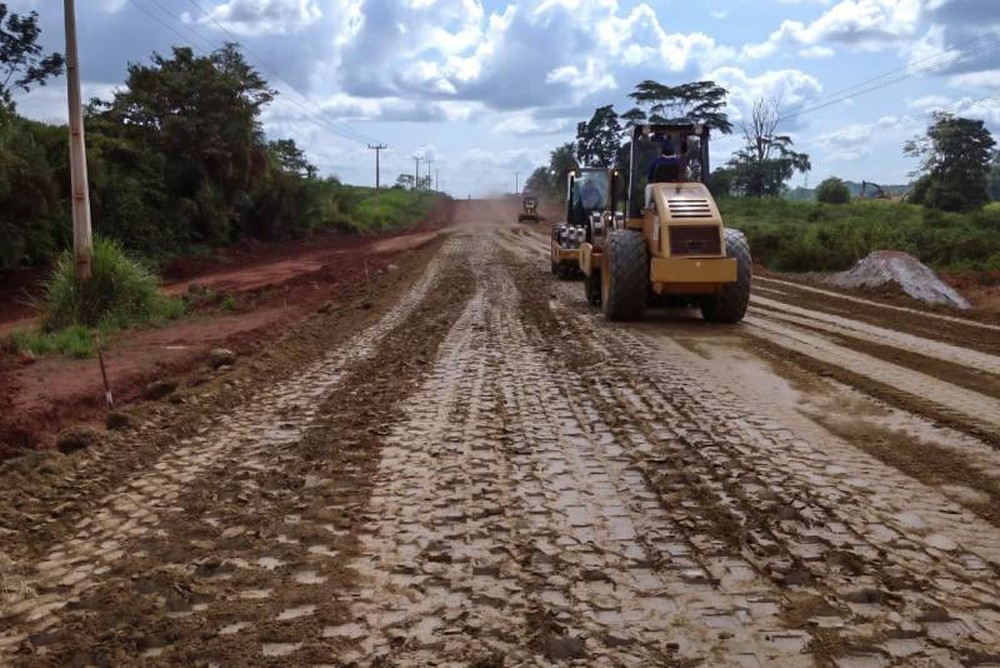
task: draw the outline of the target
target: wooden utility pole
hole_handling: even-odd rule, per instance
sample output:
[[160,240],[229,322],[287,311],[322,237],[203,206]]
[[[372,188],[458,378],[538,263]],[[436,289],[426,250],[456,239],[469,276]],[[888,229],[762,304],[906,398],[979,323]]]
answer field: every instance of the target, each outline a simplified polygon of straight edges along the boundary
[[80,283],[89,280],[91,275],[92,239],[88,176],[81,99],[79,61],[77,44],[74,0],[64,0],[64,10],[66,41],[66,58],[69,122],[70,161],[72,196],[72,210],[74,241],[74,252],[77,279]]

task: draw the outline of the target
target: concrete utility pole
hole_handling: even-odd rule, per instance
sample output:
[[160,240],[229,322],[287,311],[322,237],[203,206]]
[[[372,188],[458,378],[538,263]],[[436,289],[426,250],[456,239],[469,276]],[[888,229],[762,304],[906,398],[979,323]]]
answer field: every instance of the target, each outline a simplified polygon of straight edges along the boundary
[[77,279],[81,283],[91,279],[92,242],[91,217],[86,154],[81,99],[79,63],[76,34],[76,26],[74,0],[64,0],[64,10],[66,41],[66,60],[68,96],[70,159],[72,196],[72,210],[74,241],[74,251]]
[[515,172],[515,195],[519,195],[519,173]]
[[376,212],[380,215],[380,151],[387,148],[387,144],[380,144],[374,145],[368,144],[368,148],[375,151],[376,180],[375,191]]
[[435,191],[440,192],[439,185],[439,169],[435,168]]
[[427,171],[428,181],[428,189],[430,189],[431,179],[431,169],[430,165],[435,161],[429,158],[426,160],[428,172]]
[[415,174],[414,189],[417,189],[419,185],[419,177],[420,173],[419,169],[420,157],[416,156],[414,158],[416,163],[415,170]]
[[376,179],[376,195],[380,188],[380,151],[387,148],[387,144],[380,144],[374,145],[368,144],[368,148],[375,151]]

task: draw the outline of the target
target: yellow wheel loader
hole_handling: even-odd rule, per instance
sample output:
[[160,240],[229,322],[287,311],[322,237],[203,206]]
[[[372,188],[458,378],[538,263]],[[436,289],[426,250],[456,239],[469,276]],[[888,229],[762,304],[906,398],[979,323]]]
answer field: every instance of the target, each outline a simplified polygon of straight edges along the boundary
[[647,305],[699,307],[706,321],[734,324],[744,317],[749,301],[751,282],[751,257],[747,240],[741,232],[726,227],[706,184],[709,173],[709,129],[702,125],[638,125],[632,130],[627,202],[624,216],[612,219],[612,226],[590,227],[578,253],[588,302],[600,306],[608,320],[632,320],[641,318]]
[[580,248],[585,243],[592,242],[594,232],[599,233],[614,224],[614,215],[618,216],[620,224],[624,221],[624,203],[619,196],[620,170],[600,167],[586,167],[570,171],[567,178],[565,218],[554,224],[551,229],[550,252],[551,269],[553,274],[562,279],[578,278],[582,276],[580,269]]

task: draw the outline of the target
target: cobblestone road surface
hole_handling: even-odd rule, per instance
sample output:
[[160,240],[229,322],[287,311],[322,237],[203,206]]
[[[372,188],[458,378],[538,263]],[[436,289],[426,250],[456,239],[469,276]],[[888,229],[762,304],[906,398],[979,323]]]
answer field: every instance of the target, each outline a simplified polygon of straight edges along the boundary
[[[880,321],[871,301],[838,307],[838,297],[770,281],[740,327],[712,327],[687,314],[651,312],[642,324],[609,324],[585,305],[582,285],[548,276],[544,235],[511,222],[511,209],[497,203],[469,203],[458,227],[399,294],[359,306],[372,316],[323,354],[289,373],[249,378],[245,396],[191,433],[138,461],[115,484],[87,486],[92,511],[63,522],[58,498],[51,499],[47,532],[10,522],[0,528],[0,665],[550,666],[1000,665],[1000,529],[993,509],[1000,503],[1000,458],[986,434],[1000,430],[1000,404],[989,388],[999,381],[1000,357],[962,338],[989,328],[952,319],[941,337],[900,310]],[[333,312],[315,337],[347,324]],[[934,410],[954,417],[953,423],[937,424]]]

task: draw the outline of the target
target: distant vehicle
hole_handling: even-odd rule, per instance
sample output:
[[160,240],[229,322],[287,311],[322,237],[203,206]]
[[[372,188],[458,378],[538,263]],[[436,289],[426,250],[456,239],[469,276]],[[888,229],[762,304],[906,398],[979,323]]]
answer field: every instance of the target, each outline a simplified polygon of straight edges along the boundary
[[523,210],[518,216],[518,222],[539,222],[539,216],[537,211],[538,207],[538,198],[533,196],[525,196],[522,203]]

